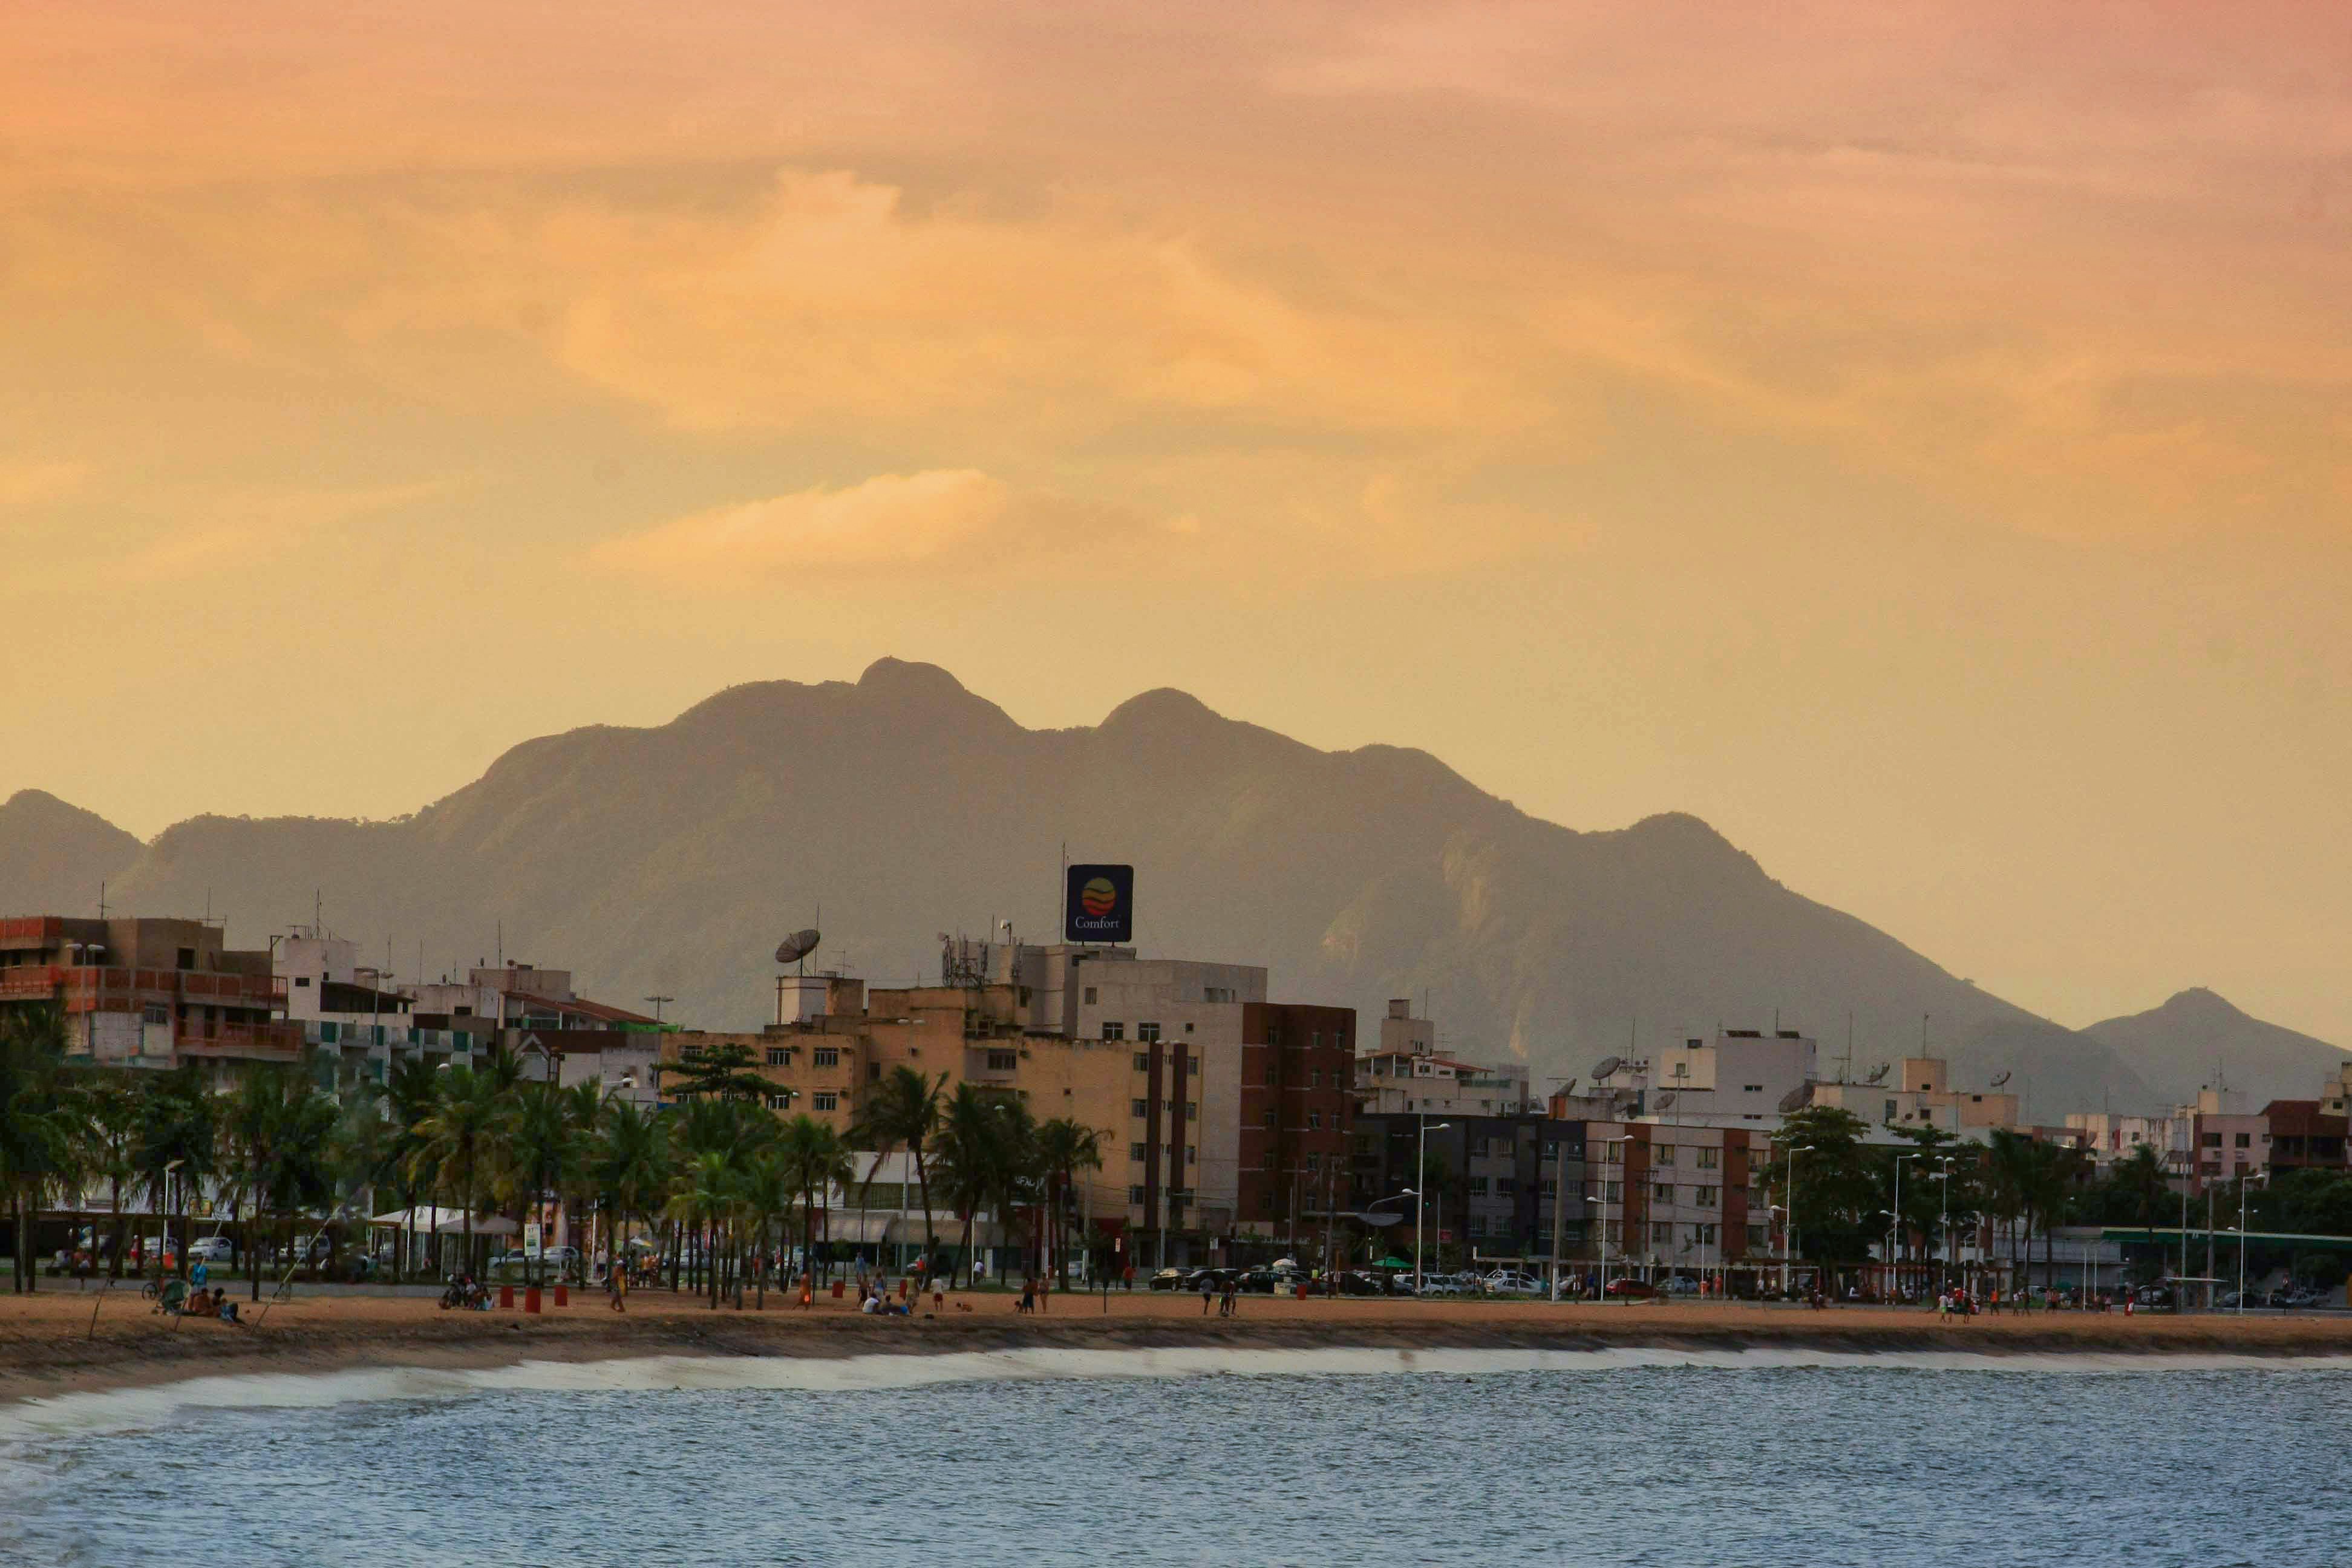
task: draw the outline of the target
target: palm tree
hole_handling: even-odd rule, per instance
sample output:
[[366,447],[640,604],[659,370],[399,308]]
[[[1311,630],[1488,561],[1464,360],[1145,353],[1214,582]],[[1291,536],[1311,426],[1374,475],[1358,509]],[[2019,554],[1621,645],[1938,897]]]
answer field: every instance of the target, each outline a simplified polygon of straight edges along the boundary
[[778,1220],[788,1215],[797,1192],[793,1162],[782,1143],[760,1150],[749,1162],[739,1182],[739,1196],[751,1233],[759,1310],[763,1310],[770,1235]]
[[1069,1198],[1079,1170],[1099,1170],[1103,1163],[1102,1152],[1104,1134],[1067,1118],[1054,1118],[1039,1125],[1036,1135],[1037,1153],[1049,1180],[1047,1204],[1054,1229],[1057,1286],[1066,1279],[1068,1247],[1065,1245]]
[[[516,1208],[520,1224],[526,1214],[538,1214],[550,1192],[558,1192],[574,1163],[576,1129],[563,1091],[550,1084],[525,1083],[518,1085],[501,1120],[498,1184]],[[540,1258],[532,1257],[525,1260],[526,1282],[536,1286],[540,1281]]]
[[415,1128],[432,1113],[439,1085],[435,1067],[419,1056],[396,1060],[388,1073],[383,1095],[390,1132],[386,1178],[406,1215],[406,1230],[394,1270],[394,1282],[402,1282],[415,1250],[415,1212],[424,1194],[436,1185],[429,1170],[422,1168],[417,1157],[420,1143]]
[[272,1065],[257,1065],[248,1072],[224,1109],[219,1130],[241,1174],[243,1190],[253,1205],[254,1223],[247,1235],[251,1300],[259,1300],[260,1251],[254,1234],[263,1228],[268,1209],[278,1142],[289,1121],[289,1078],[284,1068]]
[[107,1183],[110,1212],[109,1277],[120,1279],[125,1247],[122,1202],[126,1189],[135,1184],[139,1173],[136,1158],[142,1085],[140,1079],[121,1069],[97,1068],[78,1084],[77,1107],[85,1163],[91,1173]]
[[968,1279],[977,1279],[971,1268],[978,1214],[984,1209],[995,1207],[1001,1230],[1009,1223],[1009,1210],[1003,1205],[1010,1184],[1007,1173],[1013,1140],[1006,1133],[1004,1108],[1019,1103],[965,1083],[959,1086],[941,1114],[937,1140],[942,1194],[962,1221],[961,1260]]
[[67,1042],[63,1014],[53,1006],[41,1006],[0,1019],[0,1191],[6,1194],[15,1243],[14,1288],[20,1292],[37,1289],[37,1272],[31,1260],[31,1230],[38,1214],[40,1191],[68,1164],[71,1142],[71,1120],[63,1102],[61,1077]]
[[949,1075],[942,1071],[935,1079],[911,1068],[900,1066],[876,1086],[867,1100],[867,1109],[851,1135],[857,1143],[886,1152],[903,1148],[913,1156],[924,1223],[924,1268],[927,1273],[935,1266],[936,1250],[926,1154],[939,1134],[942,1120],[942,1100]]
[[709,1264],[709,1308],[716,1310],[719,1295],[719,1276],[716,1264],[719,1243],[719,1227],[736,1202],[736,1171],[728,1152],[713,1149],[690,1156],[674,1179],[669,1207],[673,1216],[704,1239],[706,1258]]
[[802,1196],[803,1216],[802,1261],[814,1290],[815,1271],[814,1234],[820,1198],[835,1188],[845,1189],[856,1179],[851,1152],[831,1125],[803,1114],[783,1126],[776,1146],[794,1188]]
[[215,1172],[221,1100],[207,1089],[200,1066],[189,1063],[146,1079],[140,1102],[133,1161],[152,1214],[164,1214],[176,1180],[194,1187]]
[[[671,1152],[668,1119],[625,1100],[614,1100],[605,1108],[600,1135],[591,1159],[591,1174],[611,1215],[645,1221],[677,1173]],[[616,1239],[614,1246],[614,1263],[622,1262],[626,1243]]]
[[416,1143],[409,1157],[415,1170],[433,1173],[445,1192],[453,1194],[461,1209],[465,1270],[471,1274],[478,1268],[474,1242],[474,1214],[481,1197],[503,1110],[497,1073],[462,1067],[443,1068],[443,1079],[429,1113],[413,1128]]

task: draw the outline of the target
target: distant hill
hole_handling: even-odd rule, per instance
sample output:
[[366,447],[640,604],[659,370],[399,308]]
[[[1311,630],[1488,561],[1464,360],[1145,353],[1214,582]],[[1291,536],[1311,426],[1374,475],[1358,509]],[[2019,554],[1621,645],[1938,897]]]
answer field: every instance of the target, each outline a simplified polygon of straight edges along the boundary
[[2252,1017],[2210,989],[2193,988],[2178,993],[2154,1010],[2102,1021],[2083,1031],[2129,1058],[2154,1085],[2173,1100],[2187,1100],[2199,1089],[2225,1079],[2230,1088],[2244,1089],[2255,1109],[2272,1099],[2314,1099],[2324,1080],[2335,1079],[2348,1053],[2319,1039]]
[[[1000,918],[1034,941],[1055,935],[1060,857],[1134,861],[1145,952],[1267,963],[1277,997],[1351,1005],[1373,1018],[1386,997],[1427,994],[1446,1044],[1469,1057],[1524,1057],[1538,1078],[1585,1073],[1598,1056],[1733,1026],[1803,1026],[1836,1052],[1853,1029],[1857,1069],[1916,1048],[1923,1024],[1967,1083],[2009,1069],[2046,1120],[2078,1105],[2154,1103],[2157,1091],[2105,1042],[2052,1024],[1967,984],[1864,922],[1793,893],[1697,818],[1665,814],[1615,831],[1578,832],[1528,816],[1420,752],[1379,745],[1327,753],[1161,689],[1129,700],[1092,728],[1028,731],[938,668],[883,659],[855,683],[761,683],[728,689],[656,729],[587,728],[517,745],[470,786],[394,823],[195,817],[162,834],[110,893],[126,910],[180,913],[211,898],[244,942],[310,919],[317,889],[330,924],[405,973],[438,973],[498,953],[571,967],[587,992],[627,1005],[656,992],[676,996],[667,1016],[710,1026],[751,1026],[767,1016],[772,945],[823,910],[824,961],[884,982],[937,973],[939,932],[984,933]],[[53,905],[60,884],[47,878],[24,885],[0,879],[0,906]]]
[[0,803],[0,900],[15,910],[94,916],[101,881],[119,879],[140,857],[144,847],[139,839],[97,816],[41,791],[26,789]]

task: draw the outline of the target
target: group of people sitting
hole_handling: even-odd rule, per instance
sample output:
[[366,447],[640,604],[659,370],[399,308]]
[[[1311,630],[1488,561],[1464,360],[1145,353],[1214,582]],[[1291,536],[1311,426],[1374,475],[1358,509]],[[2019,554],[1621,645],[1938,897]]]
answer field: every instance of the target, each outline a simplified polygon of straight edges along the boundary
[[181,1280],[168,1280],[154,1310],[170,1314],[216,1318],[221,1321],[233,1323],[241,1322],[238,1306],[221,1287],[189,1290]]
[[909,1315],[909,1308],[906,1301],[893,1297],[881,1283],[862,1283],[859,1288],[861,1312],[871,1315],[905,1317]]

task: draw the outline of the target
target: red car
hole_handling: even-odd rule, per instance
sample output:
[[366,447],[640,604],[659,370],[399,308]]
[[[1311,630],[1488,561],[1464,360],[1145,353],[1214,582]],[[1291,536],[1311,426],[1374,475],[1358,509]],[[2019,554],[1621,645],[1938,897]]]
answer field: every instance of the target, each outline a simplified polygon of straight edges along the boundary
[[1646,1281],[1628,1277],[1611,1280],[1604,1290],[1604,1296],[1626,1299],[1654,1299],[1659,1293],[1657,1287]]

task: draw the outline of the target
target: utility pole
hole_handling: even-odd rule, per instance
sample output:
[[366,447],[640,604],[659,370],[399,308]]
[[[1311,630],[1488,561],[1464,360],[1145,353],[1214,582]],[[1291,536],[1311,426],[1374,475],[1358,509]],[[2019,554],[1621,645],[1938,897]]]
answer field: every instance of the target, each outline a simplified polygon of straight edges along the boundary
[[1555,1144],[1556,1174],[1554,1184],[1551,1258],[1550,1299],[1555,1304],[1560,1300],[1560,1265],[1564,1231],[1564,1212],[1566,1198],[1565,1173],[1567,1143],[1563,1135]]
[[662,1022],[662,1008],[665,1004],[676,1000],[675,996],[664,994],[651,994],[641,998],[656,1006],[656,1023]]

